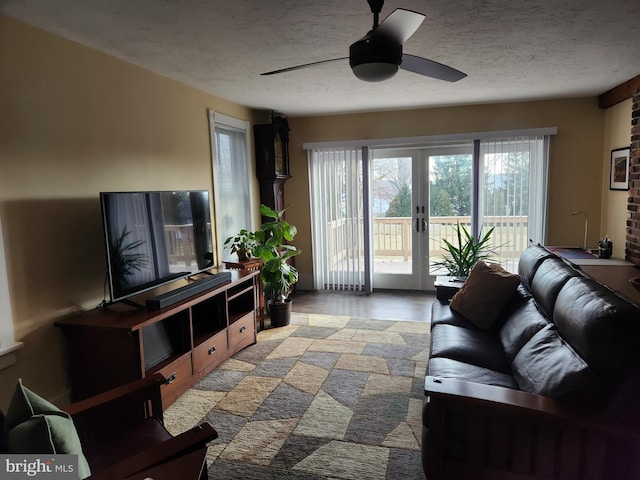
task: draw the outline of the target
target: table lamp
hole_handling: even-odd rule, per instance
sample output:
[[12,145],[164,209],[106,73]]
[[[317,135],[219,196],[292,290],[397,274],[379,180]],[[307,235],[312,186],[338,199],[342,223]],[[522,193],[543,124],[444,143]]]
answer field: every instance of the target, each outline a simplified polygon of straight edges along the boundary
[[573,216],[583,214],[585,218],[584,231],[584,237],[583,250],[587,251],[587,240],[588,222],[588,218],[587,213],[581,210],[579,211],[575,211],[570,214]]

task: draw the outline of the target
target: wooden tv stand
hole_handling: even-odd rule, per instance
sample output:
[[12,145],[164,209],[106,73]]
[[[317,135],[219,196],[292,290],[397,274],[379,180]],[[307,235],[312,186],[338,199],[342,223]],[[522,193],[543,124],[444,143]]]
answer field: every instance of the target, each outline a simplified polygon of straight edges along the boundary
[[259,307],[258,294],[259,271],[233,271],[230,282],[212,288],[162,309],[150,311],[122,305],[89,311],[55,322],[63,331],[67,344],[72,400],[77,401],[126,383],[159,372],[168,380],[162,388],[163,408],[171,404],[184,392],[232,355],[249,345],[256,343],[256,315]]

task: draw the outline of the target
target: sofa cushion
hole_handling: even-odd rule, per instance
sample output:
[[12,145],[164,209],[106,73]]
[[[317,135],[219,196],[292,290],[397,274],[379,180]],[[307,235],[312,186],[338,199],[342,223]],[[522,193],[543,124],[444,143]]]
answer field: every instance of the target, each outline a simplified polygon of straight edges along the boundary
[[437,325],[442,324],[452,325],[477,330],[478,328],[462,315],[452,310],[448,304],[443,304],[438,301],[434,301],[432,304],[431,317],[431,329]]
[[557,256],[550,252],[543,247],[538,245],[530,246],[521,254],[518,265],[518,273],[522,282],[527,288],[531,288],[531,282],[536,271],[545,259],[555,257]]
[[477,329],[471,329],[450,325],[439,324],[431,330],[431,357],[439,357],[452,359],[505,373],[510,373],[510,367],[505,358],[501,344],[497,336],[492,332],[487,332]]
[[506,359],[511,362],[523,346],[539,331],[550,323],[539,310],[535,301],[532,297],[520,304],[516,308],[509,311],[506,319],[499,332],[499,336]]
[[498,386],[515,389],[519,389],[517,382],[511,375],[486,368],[446,358],[430,358],[428,366],[427,375],[446,378],[451,378],[489,385],[493,385]]
[[545,316],[553,322],[552,316],[556,298],[560,290],[569,279],[580,275],[576,271],[559,258],[548,258],[543,261],[536,271],[532,279],[531,290],[538,304]]
[[52,404],[23,386],[22,381],[19,380],[7,411],[4,426],[4,435],[9,452],[14,453],[32,454],[45,453],[73,454],[78,455],[78,473],[80,478],[85,478],[91,475],[89,466],[83,453],[79,438],[72,419],[67,413],[60,410]]
[[478,262],[473,268],[461,289],[455,294],[450,303],[451,309],[461,314],[481,329],[490,329],[497,321],[501,312],[517,289],[520,281],[518,276],[506,271],[500,265]]
[[555,398],[580,393],[595,391],[598,384],[598,377],[582,358],[564,341],[553,327],[549,325],[538,332],[522,347],[515,357],[512,364],[513,375],[521,389],[528,392]]
[[629,303],[605,287],[590,278],[578,277],[569,280],[559,292],[554,311],[554,322],[560,335],[595,369],[608,376],[623,376],[628,369],[639,364],[640,352],[636,342],[629,340],[640,338],[640,309]]

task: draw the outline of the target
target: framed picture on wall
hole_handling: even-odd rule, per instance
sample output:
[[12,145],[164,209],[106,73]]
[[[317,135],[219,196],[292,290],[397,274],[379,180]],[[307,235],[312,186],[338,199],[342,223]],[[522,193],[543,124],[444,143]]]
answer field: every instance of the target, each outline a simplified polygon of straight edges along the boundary
[[611,151],[610,168],[610,190],[629,190],[629,174],[630,152],[630,147],[625,148],[615,149]]

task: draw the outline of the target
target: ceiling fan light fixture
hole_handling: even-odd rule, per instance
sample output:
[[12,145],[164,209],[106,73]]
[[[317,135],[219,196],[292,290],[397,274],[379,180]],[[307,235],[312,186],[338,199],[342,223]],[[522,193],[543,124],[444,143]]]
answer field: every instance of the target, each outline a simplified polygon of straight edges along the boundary
[[402,45],[397,43],[392,39],[385,36],[379,36],[372,40],[373,30],[364,37],[350,46],[350,65],[355,76],[361,80],[369,82],[380,82],[392,78],[397,72],[402,61]]
[[393,77],[398,72],[398,65],[393,63],[381,62],[370,62],[368,63],[360,63],[362,64],[352,66],[352,70],[355,76],[361,80],[369,82],[378,82],[387,80]]

